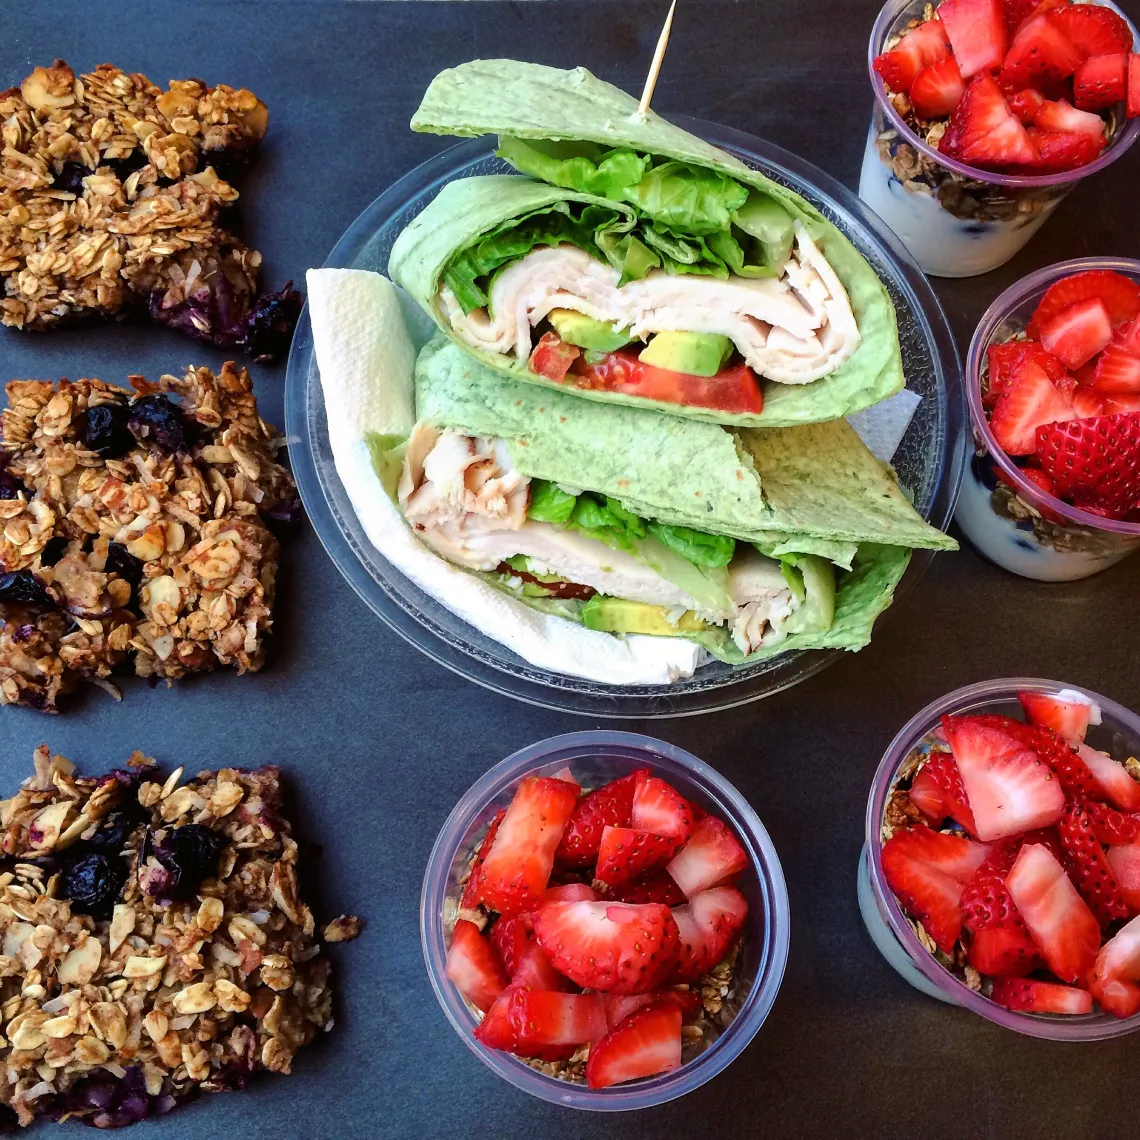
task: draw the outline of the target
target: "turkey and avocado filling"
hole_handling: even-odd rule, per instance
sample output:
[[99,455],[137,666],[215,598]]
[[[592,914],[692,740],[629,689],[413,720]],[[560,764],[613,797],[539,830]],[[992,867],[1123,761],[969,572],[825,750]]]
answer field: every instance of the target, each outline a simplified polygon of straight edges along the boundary
[[828,561],[805,553],[769,558],[749,542],[639,517],[614,498],[527,477],[516,469],[502,440],[435,428],[420,422],[407,440],[398,487],[399,506],[420,539],[448,561],[474,572],[524,603],[604,632],[651,634],[692,639],[723,660],[737,660],[797,633],[818,633],[831,628],[835,606],[835,570]]

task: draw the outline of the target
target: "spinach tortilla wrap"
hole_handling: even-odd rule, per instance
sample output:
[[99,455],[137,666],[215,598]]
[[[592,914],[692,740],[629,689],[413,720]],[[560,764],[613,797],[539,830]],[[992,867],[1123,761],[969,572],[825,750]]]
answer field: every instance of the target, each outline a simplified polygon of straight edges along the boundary
[[875,272],[840,231],[799,195],[651,112],[639,114],[634,98],[580,68],[569,71],[510,60],[479,60],[441,73],[433,81],[411,123],[414,130],[459,135],[499,134],[499,155],[522,174],[465,178],[451,182],[401,234],[393,247],[388,271],[462,349],[500,374],[595,400],[732,425],[782,427],[839,419],[900,391],[904,382],[893,304]]

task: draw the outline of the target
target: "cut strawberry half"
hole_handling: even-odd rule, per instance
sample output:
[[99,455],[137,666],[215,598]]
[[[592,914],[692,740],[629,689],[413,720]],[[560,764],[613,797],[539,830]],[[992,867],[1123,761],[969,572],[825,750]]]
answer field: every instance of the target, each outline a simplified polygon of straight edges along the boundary
[[1140,917],[1128,923],[1102,947],[1096,958],[1090,983],[1091,993],[1106,1011],[1119,1018],[1130,1017],[1140,1011]]
[[558,970],[583,988],[622,993],[644,992],[659,986],[676,962],[678,939],[677,925],[668,907],[657,904],[633,904],[583,901],[549,903],[540,907],[534,917],[535,934],[540,945]]
[[1006,99],[1010,110],[1027,126],[1033,123],[1038,112],[1047,102],[1044,96],[1034,88],[1027,88],[1012,95]]
[[1104,415],[1115,414],[1116,409],[1109,398],[1089,386],[1079,385],[1073,394],[1073,408],[1076,419],[1097,418]]
[[1033,175],[1043,175],[1065,172],[1087,165],[1100,155],[1106,144],[1105,136],[1094,136],[1084,132],[1062,131],[1050,131],[1034,125],[1026,129],[1038,156],[1033,162],[1018,167],[1015,172]]
[[950,815],[940,787],[928,764],[924,764],[914,776],[908,791],[909,800],[931,824],[939,825]]
[[596,901],[598,895],[591,886],[581,882],[571,882],[564,884],[548,887],[542,897],[542,902],[567,901]]
[[733,887],[717,887],[696,895],[685,905],[674,907],[673,914],[680,934],[676,965],[672,975],[673,982],[692,982],[715,967],[722,961],[742,929],[748,913],[748,905],[743,895]]
[[1100,925],[1055,856],[1043,844],[1027,843],[1022,847],[1006,881],[1011,897],[1052,972],[1065,982],[1076,982],[1085,978],[1095,960],[1100,944]]
[[1095,112],[1109,109],[1126,100],[1128,57],[1124,51],[1112,54],[1090,56],[1076,70],[1074,77],[1074,100],[1077,107],[1083,110]]
[[669,859],[675,849],[675,843],[670,838],[631,828],[606,826],[603,831],[594,878],[608,889],[621,886],[633,880],[648,869]]
[[1076,886],[1104,929],[1116,920],[1129,917],[1130,911],[1124,900],[1104,851],[1094,834],[1089,817],[1081,804],[1072,801],[1067,807],[1058,828],[1065,855],[1063,862]]
[[1092,3],[1076,3],[1063,6],[1048,14],[1047,20],[1086,56],[1106,55],[1131,51],[1132,46],[1132,34],[1127,22],[1116,12],[1105,6]]
[[1112,343],[1120,347],[1133,356],[1140,357],[1140,317],[1119,325],[1114,331]]
[[513,1053],[525,1057],[551,1062],[569,1060],[579,1046],[574,1044],[552,1046],[539,1044],[529,1039],[525,1033],[520,1036],[516,1023],[517,1017],[512,1021],[511,1000],[516,988],[512,986],[503,992],[488,1011],[474,1031],[474,1037],[485,1046]]
[[689,899],[702,892],[726,882],[741,872],[748,864],[747,854],[733,833],[724,823],[712,816],[707,816],[695,826],[687,843],[669,862],[666,869]]
[[1140,839],[1140,819],[1133,815],[1123,813],[1107,805],[1094,800],[1082,801],[1082,806],[1088,816],[1094,836],[1102,845],[1130,845]]
[[664,1002],[637,1010],[607,1034],[590,1051],[586,1069],[587,1087],[596,1089],[676,1070],[681,1066],[682,1041],[681,1037],[682,1013],[678,1006],[670,1002]]
[[1126,516],[1140,504],[1140,413],[1119,413],[1090,419],[1082,419],[1044,425],[1037,430],[1036,449],[1041,466],[1053,479],[1061,496],[1103,507],[1117,517]]
[[479,874],[486,856],[493,844],[500,825],[506,813],[506,808],[501,810],[493,817],[481,842],[470,870],[461,898],[461,908],[471,909],[479,904]]
[[1140,315],[1140,284],[1113,270],[1097,269],[1080,272],[1060,279],[1047,289],[1028,323],[1027,330],[1030,336],[1039,336],[1041,327],[1072,304],[1091,298],[1098,298],[1106,304],[1113,325],[1132,320]]
[[1098,358],[1092,381],[1092,386],[1100,392],[1113,396],[1120,394],[1140,394],[1140,357],[1134,355],[1118,343],[1109,343]]
[[1126,115],[1128,119],[1140,116],[1140,54],[1133,52],[1129,55],[1128,63],[1126,97]]
[[1053,824],[1061,817],[1065,803],[1064,791],[1052,771],[1017,739],[968,717],[943,717],[943,729],[960,772],[964,789],[975,821],[977,838],[987,842]]
[[1015,860],[1021,843],[1014,840],[993,850],[963,892],[959,904],[964,913],[964,924],[972,933],[967,952],[967,960],[983,975],[998,977],[1024,976],[1041,965],[1041,957],[1005,885],[1005,879]]
[[683,1022],[687,1023],[696,1019],[702,1007],[702,1000],[698,993],[685,987],[678,987],[634,995],[605,994],[603,997],[607,1023],[611,1029],[615,1027],[637,1010],[657,1003],[671,1003],[681,1010]]
[[1035,122],[1037,126],[1047,130],[1089,134],[1099,140],[1104,140],[1106,123],[1099,115],[1077,109],[1065,100],[1050,101],[1045,99],[1035,115]]
[[1043,426],[1073,418],[1074,413],[1071,401],[1061,392],[1041,366],[1027,357],[1007,381],[991,416],[990,427],[998,443],[1009,456],[1032,455],[1037,450],[1037,431]]
[[940,833],[921,825],[909,830],[896,832],[881,849],[881,865],[888,884],[904,909],[920,922],[939,948],[950,954],[961,932],[964,916],[958,900],[989,853],[989,847],[958,836]]
[[944,28],[962,76],[968,78],[982,71],[995,70],[1002,64],[1008,45],[1008,32],[1001,0],[942,0],[938,7],[938,17]]
[[1076,369],[1091,359],[1109,343],[1112,337],[1112,319],[1103,299],[1091,297],[1070,305],[1041,326],[1039,336],[1044,348],[1056,356],[1070,369]]
[[570,982],[557,971],[537,942],[533,929],[533,919],[530,914],[499,918],[491,929],[489,939],[514,985],[527,985],[534,989],[556,991],[564,991],[571,988]]
[[971,79],[960,102],[955,110],[939,143],[939,150],[965,163],[985,167],[1035,163],[1039,157],[1022,123],[1010,110],[1000,89],[988,73],[983,72]]
[[607,825],[625,827],[630,826],[634,791],[639,774],[649,775],[648,769],[643,769],[611,781],[582,797],[575,807],[556,852],[557,861],[564,866],[589,866],[595,862],[603,830]]
[[1002,88],[1011,92],[1030,87],[1048,87],[1071,76],[1084,59],[1087,53],[1075,45],[1050,19],[1049,14],[1040,14],[1027,20],[1017,29],[999,74],[999,82]]
[[1125,903],[1135,912],[1140,912],[1140,842],[1134,841],[1130,843],[1120,843],[1109,847],[1106,857],[1116,879]]
[[1026,979],[1002,978],[995,983],[991,995],[993,1001],[1012,1010],[1038,1013],[1080,1015],[1092,1013],[1092,997],[1088,992],[1077,987]]
[[506,915],[533,909],[539,902],[548,884],[556,849],[577,801],[577,795],[573,786],[559,779],[531,776],[522,780],[500,824],[493,843],[478,871],[478,897],[490,908]]
[[1028,747],[1055,773],[1066,794],[1071,797],[1084,798],[1098,795],[1098,785],[1088,767],[1067,741],[1063,739],[1052,729],[1045,726],[1038,726],[1033,729],[1027,740]]
[[692,805],[664,780],[646,773],[638,773],[632,803],[630,825],[636,829],[672,839],[678,847],[686,841],[693,830],[694,816]]
[[616,901],[635,903],[660,903],[671,907],[685,902],[685,894],[663,867],[655,867],[635,880],[611,891],[608,897]]
[[1051,694],[1028,691],[1018,691],[1017,698],[1031,724],[1050,728],[1074,747],[1085,738],[1090,723],[1100,723],[1099,710],[1089,701],[1067,699]]
[[601,1041],[607,1031],[602,994],[574,994],[532,990],[523,986],[511,986],[501,996],[474,1032],[476,1039],[488,1046],[528,1056],[551,1046],[578,1046]]
[[1093,748],[1086,744],[1080,744],[1078,754],[1090,770],[1099,790],[1099,798],[1107,799],[1110,803],[1121,811],[1130,812],[1140,811],[1140,784],[1130,776],[1126,768],[1106,753]]
[[[959,770],[951,754],[947,752],[931,752],[916,778],[921,776],[930,781],[937,787],[943,810],[939,822],[948,816],[974,836],[976,827],[973,815],[970,809]],[[913,800],[913,783],[911,795]]]
[[872,64],[892,92],[908,94],[915,79],[927,67],[950,55],[950,45],[940,20],[932,19],[916,26],[904,35],[893,50],[879,55]]
[[476,924],[460,918],[455,924],[446,960],[445,973],[466,999],[482,1011],[488,1010],[509,983],[509,978],[492,945],[485,939]]
[[1029,359],[1041,367],[1055,384],[1068,377],[1068,371],[1062,362],[1042,348],[1039,343],[1032,341],[1011,341],[1003,343],[992,344],[987,347],[987,381],[984,402],[991,407],[1006,389],[1010,381],[1025,360]]
[[910,91],[909,96],[914,111],[921,119],[938,119],[950,114],[958,104],[965,90],[965,83],[954,58],[948,57],[923,69],[915,79]]

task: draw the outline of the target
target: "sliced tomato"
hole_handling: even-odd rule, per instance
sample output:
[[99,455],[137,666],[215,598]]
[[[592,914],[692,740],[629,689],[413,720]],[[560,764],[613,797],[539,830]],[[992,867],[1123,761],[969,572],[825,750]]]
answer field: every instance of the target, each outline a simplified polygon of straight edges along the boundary
[[727,367],[712,377],[701,377],[660,368],[641,362],[633,351],[627,349],[608,354],[597,364],[587,364],[584,359],[574,365],[573,371],[567,379],[583,387],[650,399],[658,402],[705,408],[732,413],[759,413],[764,406],[758,378],[748,366],[742,363]]
[[561,383],[565,378],[571,367],[581,354],[581,349],[563,341],[553,332],[547,332],[540,339],[532,353],[529,362],[532,370],[543,377]]

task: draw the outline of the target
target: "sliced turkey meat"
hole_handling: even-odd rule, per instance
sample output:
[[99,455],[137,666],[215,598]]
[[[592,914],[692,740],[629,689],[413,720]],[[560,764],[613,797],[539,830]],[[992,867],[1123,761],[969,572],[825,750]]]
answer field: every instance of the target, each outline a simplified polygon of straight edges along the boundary
[[612,266],[569,244],[535,249],[497,274],[490,291],[490,306],[465,314],[452,292],[444,285],[439,297],[443,314],[461,341],[475,348],[527,360],[532,349],[532,330],[554,309],[572,309],[644,340],[656,332],[673,331],[722,334],[732,340],[748,365],[761,375],[780,383],[799,384],[815,381],[838,368],[855,350],[861,339],[845,288],[803,226],[797,222],[795,250],[778,277],[755,279],[730,276],[727,280],[655,270],[642,279],[619,287],[620,274]]
[[797,601],[782,573],[778,562],[761,554],[752,547],[740,546],[728,568],[733,600],[739,608],[732,624],[731,633],[735,644],[746,654],[781,636],[780,627],[796,609]]

